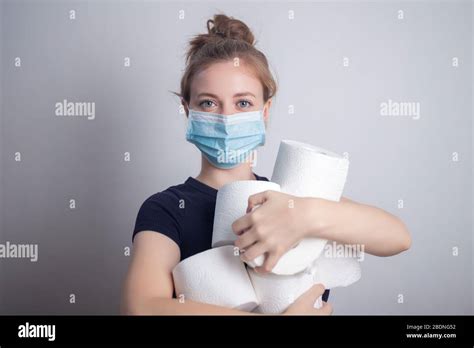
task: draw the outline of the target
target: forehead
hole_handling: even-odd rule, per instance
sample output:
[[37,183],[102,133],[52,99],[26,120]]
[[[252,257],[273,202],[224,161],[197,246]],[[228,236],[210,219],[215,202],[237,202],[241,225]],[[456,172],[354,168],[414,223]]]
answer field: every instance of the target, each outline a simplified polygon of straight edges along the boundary
[[234,61],[229,61],[214,63],[194,76],[191,85],[191,96],[195,96],[200,93],[210,93],[215,94],[221,97],[227,97],[243,91],[247,91],[251,92],[257,97],[263,97],[263,88],[261,83],[252,68],[249,67],[240,60],[239,66],[234,66]]

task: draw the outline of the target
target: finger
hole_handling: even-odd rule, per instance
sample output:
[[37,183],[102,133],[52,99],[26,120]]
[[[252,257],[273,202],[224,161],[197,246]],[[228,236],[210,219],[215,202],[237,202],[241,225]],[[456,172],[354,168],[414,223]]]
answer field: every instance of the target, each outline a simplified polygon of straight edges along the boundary
[[267,199],[268,197],[268,191],[265,191],[249,196],[248,200],[248,204],[246,212],[248,213],[252,211],[255,206],[263,204]]
[[241,253],[241,258],[245,261],[251,261],[255,259],[257,257],[264,254],[266,252],[266,248],[263,243],[259,242],[257,242],[251,246],[247,249],[245,251],[242,255]]
[[258,240],[256,234],[251,231],[253,230],[249,230],[239,235],[239,237],[235,240],[234,245],[240,249],[240,250],[247,249]]
[[324,285],[321,283],[317,283],[312,286],[309,291],[310,291],[315,300],[319,297],[323,295],[325,291],[326,290]]
[[317,309],[318,314],[327,315],[331,315],[333,312],[333,308],[331,304],[323,301],[323,306],[321,307],[323,308]]
[[233,231],[236,235],[240,235],[252,227],[252,221],[250,215],[251,214],[247,214],[243,216],[234,221],[231,226]]
[[270,253],[269,253],[268,257],[265,260],[264,264],[260,267],[258,267],[257,272],[267,273],[272,271],[273,267],[274,268],[281,256],[281,255],[278,254],[274,252]]
[[315,284],[298,298],[297,301],[302,303],[305,305],[313,307],[317,299],[324,293],[325,289],[323,285],[321,284]]

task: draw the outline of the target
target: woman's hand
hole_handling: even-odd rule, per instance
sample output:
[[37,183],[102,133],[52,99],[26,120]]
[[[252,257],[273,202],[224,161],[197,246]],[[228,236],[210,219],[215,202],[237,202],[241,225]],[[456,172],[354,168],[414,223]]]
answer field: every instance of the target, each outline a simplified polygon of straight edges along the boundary
[[265,255],[265,263],[254,270],[268,272],[272,270],[282,255],[304,238],[318,238],[361,247],[363,252],[378,256],[391,256],[409,249],[411,245],[411,236],[405,224],[397,217],[377,207],[359,203],[343,197],[339,201],[335,201],[311,197],[298,197],[275,191],[265,191],[249,197],[247,213],[232,224],[233,231],[239,236],[233,245],[244,251],[241,256],[244,261],[250,261],[261,255]]
[[244,261],[250,261],[261,255],[266,254],[265,262],[261,267],[257,267],[256,271],[268,272],[272,270],[282,255],[296,244],[309,233],[308,229],[314,225],[314,221],[307,221],[313,219],[313,215],[308,212],[315,207],[310,202],[308,198],[298,197],[275,191],[270,190],[249,196],[247,214],[235,221],[232,225],[233,231],[239,236],[233,245],[244,251],[241,256]]
[[304,293],[291,305],[287,309],[283,314],[286,315],[331,315],[333,311],[332,307],[329,303],[322,301],[323,306],[320,309],[314,308],[314,304],[319,297],[323,294],[325,289],[322,284],[316,284]]

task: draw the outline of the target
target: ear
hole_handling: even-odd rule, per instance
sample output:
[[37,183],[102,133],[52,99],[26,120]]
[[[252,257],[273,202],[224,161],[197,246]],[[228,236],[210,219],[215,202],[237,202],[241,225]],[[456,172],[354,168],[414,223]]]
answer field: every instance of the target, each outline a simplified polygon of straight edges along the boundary
[[272,102],[272,98],[271,98],[267,100],[268,101],[264,104],[263,113],[263,117],[265,122],[267,122],[270,115],[270,107]]

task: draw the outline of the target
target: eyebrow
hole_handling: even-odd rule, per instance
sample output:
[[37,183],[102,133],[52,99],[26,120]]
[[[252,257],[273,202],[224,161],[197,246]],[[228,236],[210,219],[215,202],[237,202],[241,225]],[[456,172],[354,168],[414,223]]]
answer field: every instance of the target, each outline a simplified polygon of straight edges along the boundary
[[[234,94],[234,97],[251,96],[255,98],[257,97],[252,93],[250,92],[240,92],[242,93],[238,93]],[[197,95],[198,98],[203,96],[207,96],[212,97],[218,99],[220,98],[218,96],[211,93],[201,93]]]

